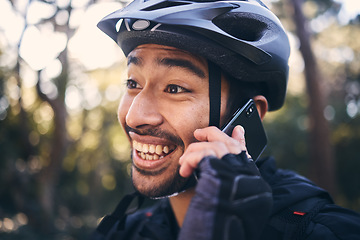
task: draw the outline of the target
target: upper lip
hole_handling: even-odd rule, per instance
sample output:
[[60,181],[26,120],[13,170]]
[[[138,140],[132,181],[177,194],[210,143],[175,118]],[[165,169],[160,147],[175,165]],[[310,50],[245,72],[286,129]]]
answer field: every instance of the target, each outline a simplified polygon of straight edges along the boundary
[[160,138],[148,135],[140,135],[133,132],[129,132],[129,135],[131,139],[144,144],[162,145],[176,145],[167,139]]

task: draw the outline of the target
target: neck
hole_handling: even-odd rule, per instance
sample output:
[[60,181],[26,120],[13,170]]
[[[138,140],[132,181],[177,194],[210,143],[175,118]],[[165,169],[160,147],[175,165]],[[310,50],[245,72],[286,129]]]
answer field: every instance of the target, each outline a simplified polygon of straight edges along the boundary
[[190,204],[191,200],[195,193],[195,189],[193,188],[187,190],[186,191],[181,193],[176,196],[170,198],[170,203],[179,227],[182,227],[183,222],[185,218],[186,213]]

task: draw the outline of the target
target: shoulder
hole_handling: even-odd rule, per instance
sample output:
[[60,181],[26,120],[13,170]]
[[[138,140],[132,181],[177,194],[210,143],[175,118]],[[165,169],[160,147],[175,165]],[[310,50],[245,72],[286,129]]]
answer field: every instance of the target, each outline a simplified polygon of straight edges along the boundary
[[307,229],[308,240],[318,239],[326,237],[326,239],[340,239],[347,240],[360,239],[360,215],[353,211],[339,206],[334,204],[326,204],[320,210],[312,219]]
[[273,215],[269,221],[262,235],[264,239],[285,239],[300,240],[304,239],[309,240],[316,240],[320,239],[333,240],[353,240],[360,239],[360,215],[357,213],[351,210],[343,208],[323,198],[312,198],[301,201],[295,205],[289,206],[281,211]]
[[267,227],[264,232],[265,239],[305,239],[309,240],[322,239],[360,239],[360,215],[353,211],[339,206],[335,204],[329,194],[309,180],[298,174],[292,171],[280,169],[276,167],[274,159],[268,158],[259,163],[259,167],[262,175],[272,188],[273,192],[274,205],[271,218]]

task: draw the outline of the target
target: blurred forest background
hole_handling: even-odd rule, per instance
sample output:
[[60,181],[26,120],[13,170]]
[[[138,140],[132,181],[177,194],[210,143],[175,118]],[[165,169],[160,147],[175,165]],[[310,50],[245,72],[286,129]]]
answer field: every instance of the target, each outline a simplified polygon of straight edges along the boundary
[[[126,2],[111,2],[102,0],[0,0],[0,239],[51,239],[58,240],[84,239],[96,226],[100,218],[113,210],[122,196],[132,190],[129,178],[130,159],[129,145],[117,121],[116,110],[121,96],[126,73],[122,52],[108,37],[96,29],[96,23],[107,14],[121,8]],[[293,169],[310,178],[331,192],[337,204],[360,212],[360,16],[360,1],[353,0],[266,0],[266,4],[280,17],[289,34],[292,47],[288,93],[285,105],[280,111],[268,114],[265,126],[270,143],[265,153],[275,156],[280,167]]]

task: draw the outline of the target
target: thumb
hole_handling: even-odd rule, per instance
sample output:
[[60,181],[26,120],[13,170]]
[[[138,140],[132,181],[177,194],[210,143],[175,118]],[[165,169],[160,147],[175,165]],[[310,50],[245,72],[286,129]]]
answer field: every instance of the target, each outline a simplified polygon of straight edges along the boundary
[[241,125],[237,125],[233,130],[232,134],[232,138],[233,138],[239,141],[240,142],[245,144],[245,130]]
[[245,134],[245,130],[241,125],[237,125],[234,129],[232,133],[232,138],[233,138],[240,142],[242,149],[245,149],[247,156],[250,160],[251,157],[248,152],[246,146]]

